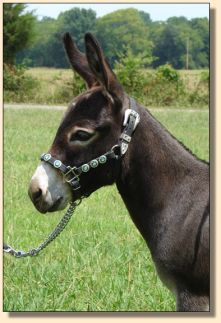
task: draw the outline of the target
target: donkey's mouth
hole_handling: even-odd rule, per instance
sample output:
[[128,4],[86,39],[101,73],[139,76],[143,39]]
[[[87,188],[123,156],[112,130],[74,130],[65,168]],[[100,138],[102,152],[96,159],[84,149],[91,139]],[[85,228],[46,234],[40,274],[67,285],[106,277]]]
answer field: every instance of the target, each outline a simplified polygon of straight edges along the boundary
[[49,205],[47,202],[41,203],[36,203],[34,204],[36,208],[40,213],[45,214],[49,212],[53,212],[57,211],[62,210],[66,207],[67,203],[65,201],[67,200],[64,198],[59,196],[56,201],[52,204],[50,203]]
[[48,212],[54,212],[60,209],[63,209],[59,207],[61,206],[63,199],[63,197],[59,197],[56,201],[47,211]]

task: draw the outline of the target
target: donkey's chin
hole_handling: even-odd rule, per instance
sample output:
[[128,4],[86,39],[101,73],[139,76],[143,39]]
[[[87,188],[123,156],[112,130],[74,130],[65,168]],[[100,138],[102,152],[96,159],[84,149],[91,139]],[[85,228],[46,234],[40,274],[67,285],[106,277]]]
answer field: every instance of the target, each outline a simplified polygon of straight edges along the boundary
[[57,212],[55,211],[60,211],[64,209],[65,209],[68,204],[68,200],[62,197],[58,197],[55,202],[51,203],[47,203],[35,204],[36,209],[41,213],[43,214]]
[[66,202],[65,204],[65,201],[63,197],[59,197],[56,201],[47,211],[48,212],[53,212],[65,209],[65,207],[66,207],[68,203]]

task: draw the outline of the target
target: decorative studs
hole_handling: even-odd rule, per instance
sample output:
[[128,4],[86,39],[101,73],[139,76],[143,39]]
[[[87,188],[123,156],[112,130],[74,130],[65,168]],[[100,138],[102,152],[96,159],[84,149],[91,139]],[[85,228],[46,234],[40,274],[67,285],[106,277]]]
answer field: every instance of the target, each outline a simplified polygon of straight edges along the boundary
[[81,167],[82,172],[86,173],[87,172],[90,170],[90,166],[91,168],[95,168],[98,167],[99,163],[102,164],[106,163],[107,159],[108,158],[104,155],[101,156],[97,159],[92,160],[88,163],[90,164],[83,164]]
[[82,172],[84,172],[85,173],[89,171],[90,167],[88,164],[84,164],[81,166]]
[[106,163],[107,159],[108,158],[104,155],[103,155],[99,157],[98,160],[100,164],[102,164]]
[[55,168],[60,168],[60,167],[62,164],[60,160],[55,160],[53,164]]
[[95,159],[90,162],[90,166],[93,168],[96,168],[99,164],[97,160]]
[[47,161],[51,159],[51,154],[45,154],[43,158],[45,162],[46,161]]

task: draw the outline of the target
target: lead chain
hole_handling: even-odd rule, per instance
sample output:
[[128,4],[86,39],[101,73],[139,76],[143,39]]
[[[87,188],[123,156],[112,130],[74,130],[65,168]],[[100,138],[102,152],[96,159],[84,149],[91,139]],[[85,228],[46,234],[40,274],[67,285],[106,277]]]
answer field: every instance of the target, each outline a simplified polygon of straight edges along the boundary
[[69,207],[65,214],[53,231],[44,242],[39,245],[39,247],[31,249],[30,250],[26,252],[22,250],[16,250],[12,248],[12,247],[8,245],[4,245],[3,250],[8,253],[14,256],[19,258],[29,256],[35,256],[39,254],[39,252],[49,245],[64,229],[68,223],[74,212],[77,206],[81,203],[82,199],[82,198],[77,201],[73,202],[71,202]]

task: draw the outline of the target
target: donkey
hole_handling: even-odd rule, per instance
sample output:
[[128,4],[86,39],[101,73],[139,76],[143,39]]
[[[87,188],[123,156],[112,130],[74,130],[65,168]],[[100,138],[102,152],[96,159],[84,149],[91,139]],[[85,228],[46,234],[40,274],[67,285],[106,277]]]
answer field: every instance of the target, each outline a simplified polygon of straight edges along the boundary
[[148,110],[137,103],[126,94],[107,61],[98,42],[91,33],[85,33],[85,54],[80,52],[69,33],[64,33],[63,40],[67,55],[74,70],[86,81],[87,87],[86,91],[73,99],[68,108],[58,129],[50,150],[41,157],[42,162],[37,168],[31,180],[29,188],[29,195],[37,210],[43,213],[64,209],[68,203],[90,194],[101,187],[115,183],[134,223],[145,240],[150,251],[159,276],[164,283],[176,296],[178,311],[209,311],[209,291],[210,287],[209,270],[209,165],[195,156],[168,132],[151,114]]

